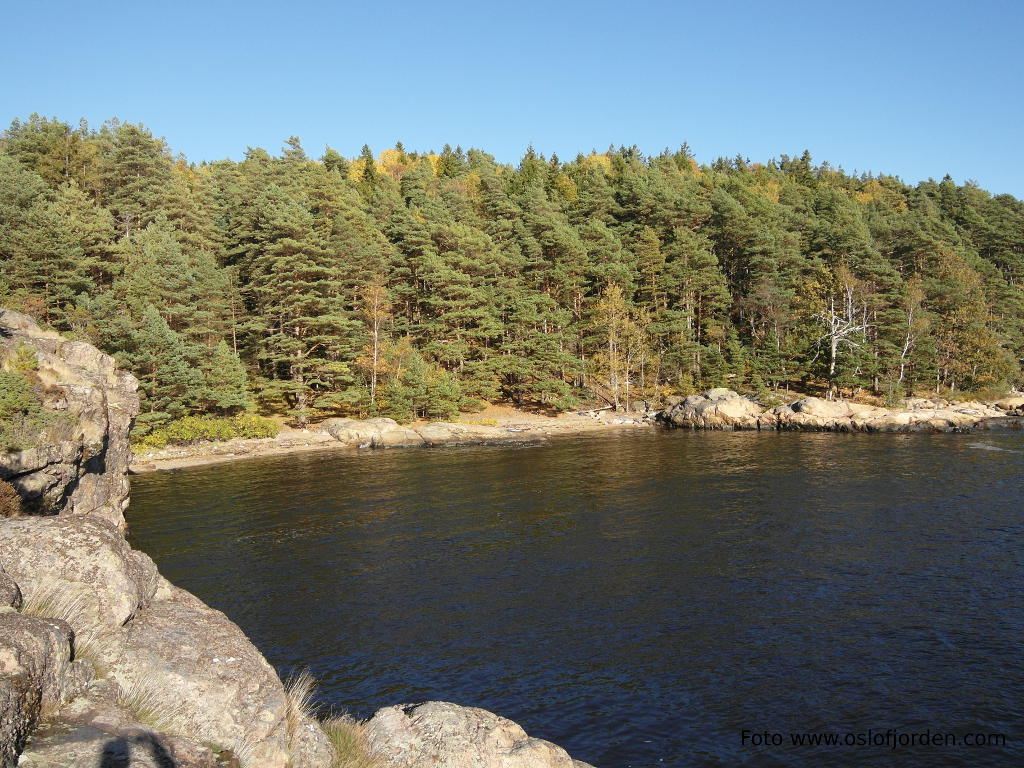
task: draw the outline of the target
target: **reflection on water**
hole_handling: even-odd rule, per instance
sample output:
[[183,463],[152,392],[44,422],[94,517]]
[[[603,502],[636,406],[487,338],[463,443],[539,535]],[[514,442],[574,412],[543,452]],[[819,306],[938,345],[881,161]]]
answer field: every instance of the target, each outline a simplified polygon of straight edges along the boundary
[[[382,705],[437,699],[484,707],[520,722],[530,734],[550,739],[599,768],[635,766],[1023,765],[1020,727],[1024,697],[1024,508],[1022,436],[986,435],[986,451],[970,436],[699,433],[678,431],[566,440],[542,447],[485,447],[270,458],[135,477],[129,519],[133,544],[154,556],[163,573],[237,621],[282,673],[306,665],[320,679],[323,702],[365,716]],[[741,742],[742,730],[847,732],[870,729],[1007,733],[1007,748],[915,748],[893,754],[877,748],[752,747]]]

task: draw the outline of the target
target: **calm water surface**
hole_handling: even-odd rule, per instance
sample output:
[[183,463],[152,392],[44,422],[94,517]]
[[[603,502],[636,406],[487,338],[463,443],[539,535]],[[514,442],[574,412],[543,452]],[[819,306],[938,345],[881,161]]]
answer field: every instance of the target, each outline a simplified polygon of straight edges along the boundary
[[[365,717],[383,705],[438,699],[480,706],[506,716],[601,768],[665,766],[1024,766],[1024,436],[1017,434],[927,436],[653,432],[563,440],[541,447],[482,447],[270,458],[135,477],[129,517],[132,544],[152,555],[165,575],[236,620],[282,673],[306,666],[321,682],[320,701]],[[1007,747],[816,748],[789,744],[790,731],[862,732],[868,729],[1006,734]],[[784,746],[756,747],[742,743],[742,730],[784,733]]]

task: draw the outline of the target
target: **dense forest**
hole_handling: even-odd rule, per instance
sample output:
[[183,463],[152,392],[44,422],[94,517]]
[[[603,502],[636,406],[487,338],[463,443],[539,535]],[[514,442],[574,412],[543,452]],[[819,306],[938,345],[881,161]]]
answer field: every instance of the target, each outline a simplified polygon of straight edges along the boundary
[[912,186],[886,175],[851,175],[804,155],[755,164],[741,157],[699,166],[687,146],[651,157],[624,146],[566,161],[528,151],[515,167],[478,150],[407,151],[402,145],[348,159],[330,148],[314,160],[293,136],[278,156],[250,147],[241,162],[190,163],[140,125],[111,121],[97,129],[34,116],[13,122],[0,139],[0,305],[28,313],[57,331],[98,345],[139,376],[143,398],[142,429],[196,414],[285,413],[297,424],[328,415],[444,418],[498,399],[556,409],[599,399],[616,405],[722,384],[772,400],[785,390],[898,398],[913,392],[980,392],[1019,383],[1024,346],[1024,203],[946,178]]

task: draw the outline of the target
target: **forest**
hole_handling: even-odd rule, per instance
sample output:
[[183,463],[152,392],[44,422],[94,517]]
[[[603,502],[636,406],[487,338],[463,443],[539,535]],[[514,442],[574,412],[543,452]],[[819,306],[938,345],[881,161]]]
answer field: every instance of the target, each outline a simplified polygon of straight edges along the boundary
[[413,152],[401,145],[348,158],[329,147],[316,159],[292,136],[277,154],[249,147],[241,161],[191,163],[142,125],[112,120],[98,128],[36,116],[14,120],[0,138],[0,306],[27,313],[62,335],[95,343],[138,377],[143,404],[140,433],[192,416],[283,415],[297,426],[333,415],[442,419],[500,401],[555,411],[594,401],[620,407],[722,384],[770,402],[795,392],[895,401],[911,393],[984,394],[1020,384],[1024,338],[1024,203],[946,178],[910,185],[891,175],[849,173],[803,154],[754,163],[742,156],[699,165],[687,145],[650,157],[629,146],[562,159],[527,150],[517,165],[503,164],[482,150],[446,146],[438,152]]

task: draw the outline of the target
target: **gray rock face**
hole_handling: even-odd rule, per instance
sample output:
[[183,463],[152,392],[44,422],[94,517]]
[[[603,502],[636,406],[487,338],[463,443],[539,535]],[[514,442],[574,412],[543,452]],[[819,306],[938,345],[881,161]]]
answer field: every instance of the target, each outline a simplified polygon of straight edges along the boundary
[[168,585],[159,591],[164,598],[155,601],[124,627],[119,637],[100,653],[100,661],[111,679],[126,691],[140,691],[156,697],[159,705],[173,709],[174,726],[199,741],[232,746],[249,743],[253,765],[281,768],[289,761],[289,738],[286,725],[286,701],[283,687],[275,672],[237,626],[184,590]]
[[442,422],[435,422],[413,427],[406,427],[389,418],[377,417],[363,421],[337,418],[324,421],[319,427],[340,442],[356,447],[388,448],[491,443],[539,441],[544,439],[542,435],[526,435],[500,427]]
[[72,624],[76,634],[91,635],[122,626],[152,599],[158,584],[157,570],[151,559],[143,553],[132,550],[114,524],[100,518],[90,516],[24,517],[0,521],[0,561],[19,586],[25,599],[54,603]]
[[775,408],[764,416],[762,423],[771,428],[790,430],[890,432],[910,432],[933,431],[948,432],[973,430],[989,420],[1005,417],[1005,412],[984,404],[972,402],[953,404],[944,401],[910,400],[905,409],[888,409],[844,401],[828,401],[818,398],[804,398],[793,403]]
[[759,429],[759,418],[764,410],[759,405],[731,390],[720,388],[714,388],[701,395],[690,395],[664,412],[663,418],[676,426],[700,429]]
[[11,607],[17,609],[21,607],[23,598],[19,585],[14,580],[4,569],[0,562],[0,608]]
[[196,744],[182,737],[168,734],[138,722],[138,714],[119,703],[119,688],[111,681],[96,681],[71,703],[60,710],[59,716],[49,720],[35,731],[20,757],[18,768],[73,768],[115,765],[127,768],[216,768],[218,758],[211,748]]
[[940,399],[909,399],[903,409],[889,409],[842,400],[831,401],[815,397],[804,398],[766,411],[752,401],[728,389],[718,388],[676,401],[659,414],[659,420],[674,426],[698,429],[758,429],[853,432],[909,432],[930,431],[955,432],[997,428],[1019,428],[1017,410],[1024,407],[1024,397],[1019,407],[1016,399],[1003,401],[1001,405],[976,402],[951,403]]
[[[326,736],[314,721],[291,706],[280,679],[238,627],[220,613],[162,579],[149,557],[130,548],[122,533],[128,496],[129,428],[138,408],[135,378],[116,370],[112,359],[93,348],[41,330],[27,317],[0,309],[0,357],[22,342],[33,350],[45,407],[74,415],[65,439],[27,451],[0,455],[0,478],[9,479],[34,515],[0,519],[0,768],[31,765],[74,768],[111,764],[133,768],[208,768],[217,761],[205,742],[233,749],[243,768],[328,768],[334,756]],[[87,684],[98,669],[107,679]],[[34,731],[43,713],[47,726]]]
[[[6,607],[0,615],[0,701],[8,701],[12,722],[0,728],[0,748],[15,755],[44,707],[55,711],[49,722],[60,724],[45,734],[34,734],[25,752],[39,765],[85,765],[105,748],[120,749],[131,755],[131,765],[148,766],[152,750],[166,749],[182,765],[206,766],[200,744],[209,743],[237,750],[247,768],[316,768],[330,765],[332,752],[325,735],[313,721],[298,712],[289,717],[289,703],[280,679],[240,629],[222,614],[161,578],[148,556],[132,550],[113,524],[91,515],[0,519],[0,559],[7,579],[25,593],[26,609],[62,620],[52,621],[25,616]],[[161,716],[159,727],[139,725],[140,714],[117,715],[117,707],[74,699],[60,709],[70,693],[86,683],[93,669],[101,669],[120,698]],[[84,762],[44,762],[63,753],[81,758]],[[33,642],[8,638],[25,636],[24,623],[36,628]],[[102,718],[82,716],[82,709],[105,712]],[[85,658],[71,662],[71,650]],[[35,670],[29,677],[19,671],[22,667]],[[16,623],[18,635],[6,626]]]
[[88,667],[71,661],[71,629],[62,621],[22,615],[9,608],[0,609],[0,719],[0,767],[12,766],[32,729],[42,716],[53,713],[83,686],[89,673]]
[[129,486],[127,474],[131,456],[128,434],[132,420],[138,411],[137,380],[129,374],[116,369],[114,360],[88,344],[66,340],[58,334],[42,330],[27,316],[0,308],[0,356],[5,356],[20,343],[27,344],[34,352],[38,362],[37,374],[42,383],[45,407],[67,412],[76,417],[77,426],[66,440],[25,451],[0,455],[0,478],[10,481],[27,501],[27,510],[48,514],[95,515],[103,517],[124,528],[123,512],[128,502]]
[[564,749],[544,740],[529,737],[518,724],[484,710],[442,702],[429,702],[410,707],[394,706],[379,710],[367,724],[366,733],[370,754],[378,760],[384,768],[587,768],[585,764],[573,760]]

